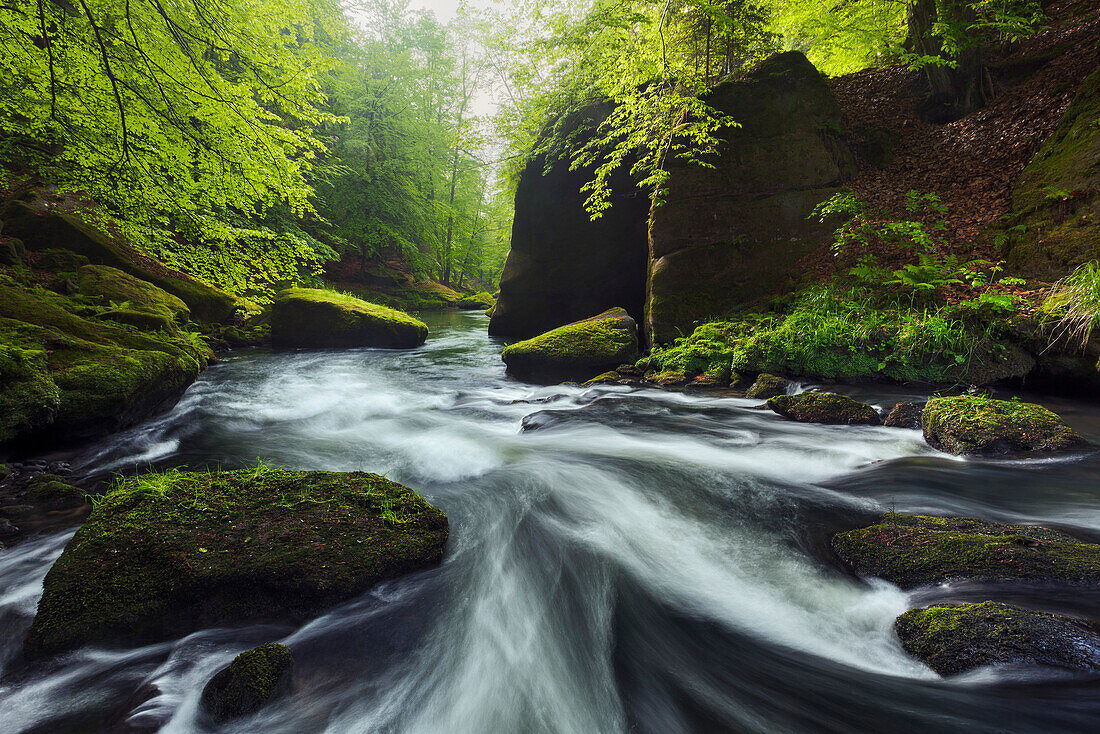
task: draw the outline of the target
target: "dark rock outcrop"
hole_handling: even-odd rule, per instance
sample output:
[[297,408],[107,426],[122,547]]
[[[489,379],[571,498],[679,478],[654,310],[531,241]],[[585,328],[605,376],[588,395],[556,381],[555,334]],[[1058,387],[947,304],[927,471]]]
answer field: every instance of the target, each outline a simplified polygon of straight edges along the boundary
[[[569,158],[550,163],[548,171],[546,157],[539,156],[527,162],[517,186],[511,248],[500,282],[500,293],[490,323],[489,334],[511,338],[527,338],[614,307],[622,307],[641,324],[648,263],[646,224],[650,206],[648,197],[636,189],[625,165],[612,176],[612,207],[593,222],[583,206],[587,195],[579,189],[593,177],[590,168],[571,172]],[[610,103],[590,105],[558,121],[558,128],[580,146],[612,110]]]
[[233,471],[148,473],[131,478],[101,499],[45,578],[43,595],[23,650],[30,659],[93,643],[135,642],[175,637],[203,627],[227,623],[303,621],[325,608],[358,595],[377,582],[437,564],[441,559],[449,531],[446,516],[413,491],[375,474],[266,470],[262,468]]
[[666,343],[678,336],[691,333],[697,321],[775,293],[797,275],[797,260],[830,239],[833,227],[808,217],[815,206],[830,196],[855,173],[854,159],[840,139],[842,113],[824,78],[800,52],[790,52],[771,57],[745,75],[717,86],[705,99],[712,107],[733,117],[741,126],[721,131],[725,143],[712,169],[678,164],[671,168],[666,204],[652,210],[649,229],[651,267],[647,304],[647,329],[652,343]]
[[229,665],[218,672],[205,687],[202,694],[202,703],[215,721],[219,722],[255,712],[271,701],[285,694],[289,688],[293,664],[293,658],[288,648],[280,643],[269,643],[241,653]]
[[1083,621],[1068,617],[1029,610],[991,601],[980,603],[944,605],[907,611],[895,620],[895,630],[906,652],[921,660],[938,673],[945,676],[953,675],[986,665],[1017,665],[1053,667],[1078,672],[1100,672],[1100,630]]
[[831,543],[839,558],[860,575],[882,578],[906,589],[960,579],[999,581],[1003,580],[1092,584],[1100,583],[1100,545],[1082,542],[1063,532],[1039,526],[1012,525],[967,518],[908,515],[889,513],[876,525],[836,534]]
[[613,308],[596,316],[563,326],[527,340],[511,344],[502,351],[502,358],[510,372],[522,378],[542,381],[585,380],[638,358],[638,331],[636,322],[621,308]]
[[922,425],[922,415],[926,402],[902,402],[894,406],[884,420],[883,425],[890,427],[913,429],[920,429]]
[[838,425],[878,425],[882,422],[874,407],[846,396],[833,393],[822,393],[807,392],[794,395],[783,394],[768,399],[767,407],[792,421]]
[[999,455],[1032,452],[1050,453],[1069,450],[1083,446],[1086,442],[1064,423],[1060,417],[1040,405],[1014,401],[996,400],[973,396],[929,399],[922,412],[921,417],[925,440],[936,449],[955,454]]
[[429,330],[426,324],[403,312],[333,291],[304,288],[289,288],[277,294],[272,310],[271,339],[275,347],[338,348],[367,347],[392,348],[411,348],[424,344]]

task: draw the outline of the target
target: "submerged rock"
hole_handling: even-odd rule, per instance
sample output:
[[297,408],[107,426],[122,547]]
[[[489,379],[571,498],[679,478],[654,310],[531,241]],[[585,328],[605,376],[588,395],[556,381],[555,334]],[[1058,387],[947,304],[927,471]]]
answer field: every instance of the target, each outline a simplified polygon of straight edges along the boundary
[[756,399],[767,399],[781,395],[786,395],[790,382],[784,378],[774,375],[766,373],[761,373],[745,393],[746,397]]
[[520,377],[553,381],[573,379],[584,380],[638,358],[638,332],[636,322],[622,308],[615,308],[588,319],[565,325],[530,339],[511,344],[502,351],[502,358],[510,372]]
[[883,424],[888,427],[912,429],[920,429],[922,425],[922,415],[926,402],[903,402],[896,405],[884,419]]
[[279,643],[269,643],[241,653],[229,665],[218,672],[205,687],[202,694],[202,703],[214,720],[219,722],[235,717],[253,713],[269,702],[285,694],[289,688],[293,663],[292,655],[287,647]]
[[806,392],[795,395],[779,395],[768,399],[767,406],[775,412],[789,419],[802,422],[849,425],[879,425],[881,421],[877,412],[872,406],[839,394]]
[[302,288],[292,288],[281,291],[276,297],[272,312],[271,335],[273,344],[278,347],[307,347],[311,348],[352,347],[410,348],[423,344],[428,334],[428,325],[403,312],[368,302],[355,297],[326,290]]
[[358,595],[377,582],[439,563],[448,535],[447,517],[412,490],[374,474],[269,470],[262,468],[234,471],[148,473],[128,479],[100,501],[45,578],[43,595],[24,647],[28,658],[48,655],[90,643],[134,642],[177,637],[204,626],[264,621],[302,621],[325,608]]
[[832,546],[841,560],[860,575],[885,579],[905,589],[936,584],[955,579],[994,581],[1008,580],[1080,584],[1100,582],[1100,545],[1082,542],[1063,532],[1039,526],[1012,525],[967,518],[908,515],[889,513],[876,525],[836,534],[832,540]]
[[1037,404],[999,400],[973,396],[955,397],[929,399],[922,412],[922,423],[925,440],[936,449],[957,455],[966,454],[993,455],[1024,452],[1057,452],[1082,447],[1086,442],[1067,426],[1056,414]]
[[1045,666],[1085,672],[1100,672],[1100,634],[1094,626],[1073,618],[1023,609],[991,601],[942,606],[910,610],[895,620],[895,630],[905,651],[923,661],[940,675],[949,676],[987,665],[1014,665]]

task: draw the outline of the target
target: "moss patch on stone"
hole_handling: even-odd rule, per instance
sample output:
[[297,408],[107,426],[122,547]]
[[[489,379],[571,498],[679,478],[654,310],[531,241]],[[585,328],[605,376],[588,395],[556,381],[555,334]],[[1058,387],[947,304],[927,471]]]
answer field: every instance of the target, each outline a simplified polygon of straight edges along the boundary
[[171,330],[187,322],[191,312],[182,300],[153,284],[134,277],[118,269],[102,265],[85,265],[78,271],[78,284],[82,295],[98,298],[106,304],[113,304],[112,308],[102,313],[103,317],[142,328]]
[[922,425],[922,416],[925,406],[925,402],[902,402],[894,406],[884,420],[884,425],[890,427],[913,429],[920,429]]
[[283,471],[260,468],[234,471],[148,473],[127,479],[102,498],[45,578],[43,594],[24,649],[30,658],[51,654],[89,643],[133,642],[174,637],[205,626],[263,621],[301,621],[334,604],[353,598],[375,583],[439,563],[448,535],[447,517],[412,490],[375,474]]
[[841,560],[860,575],[885,579],[905,589],[941,583],[952,579],[1011,580],[1076,584],[1094,584],[1100,582],[1100,545],[1081,542],[1063,532],[1044,527],[995,523],[971,518],[937,517],[890,513],[878,524],[837,534],[832,538],[832,546]]
[[229,665],[218,672],[205,687],[202,694],[202,702],[215,721],[221,721],[255,712],[267,703],[285,693],[288,685],[293,664],[293,659],[289,649],[280,643],[269,643],[241,653]]
[[465,310],[489,310],[495,307],[496,302],[491,293],[483,291],[475,294],[462,297],[457,303],[458,308]]
[[746,392],[746,397],[756,399],[768,399],[786,394],[789,383],[786,379],[778,376],[766,373],[761,373]]
[[921,660],[941,675],[948,676],[986,665],[1036,665],[1088,672],[1100,671],[1100,635],[1093,626],[1073,618],[1023,609],[991,601],[976,603],[936,606],[908,611],[897,618],[894,628],[906,652]]
[[290,288],[277,294],[272,313],[271,334],[272,342],[278,347],[337,348],[366,347],[397,348],[412,348],[424,343],[428,333],[427,325],[406,313],[365,301],[350,295],[320,289]]
[[923,409],[921,419],[925,440],[936,449],[958,455],[965,454],[992,455],[1025,452],[1053,452],[1069,450],[1084,445],[1084,440],[1069,428],[1056,414],[1037,404],[1014,401],[1005,401],[973,396],[930,399]]
[[794,395],[778,395],[768,399],[767,406],[775,412],[789,419],[802,422],[842,425],[879,425],[881,421],[877,412],[872,406],[839,394],[806,392]]
[[552,380],[585,380],[599,373],[616,368],[620,364],[632,362],[638,357],[638,337],[636,324],[623,308],[615,308],[588,319],[568,324],[530,339],[513,343],[502,350],[502,358],[510,372],[525,378]]

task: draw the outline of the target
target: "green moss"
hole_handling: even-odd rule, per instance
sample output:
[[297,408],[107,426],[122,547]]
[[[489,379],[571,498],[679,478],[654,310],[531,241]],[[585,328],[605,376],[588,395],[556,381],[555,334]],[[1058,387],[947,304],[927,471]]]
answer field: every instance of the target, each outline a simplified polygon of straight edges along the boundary
[[607,371],[583,383],[584,387],[603,384],[619,384],[621,380],[621,375],[616,371]]
[[1022,402],[997,400],[973,396],[962,396],[947,398],[932,398],[925,404],[921,417],[925,438],[934,448],[956,454],[1001,454],[1009,452],[1046,452],[1061,451],[1081,446],[1085,442],[1055,414],[1040,405]]
[[284,691],[293,663],[293,658],[288,648],[280,643],[269,643],[239,654],[230,665],[218,672],[204,689],[202,697],[203,704],[217,722],[254,712]]
[[77,274],[81,294],[101,299],[104,304],[115,304],[115,307],[102,313],[103,317],[142,328],[171,330],[189,320],[190,312],[187,306],[181,299],[146,281],[140,280],[118,269],[100,265],[84,265]]
[[83,503],[86,493],[81,489],[67,483],[60,477],[50,474],[41,474],[36,476],[29,482],[23,495],[25,500],[33,504],[65,504],[74,502]]
[[449,532],[446,517],[413,491],[377,475],[363,473],[297,472],[260,468],[236,471],[146,473],[126,480],[101,499],[45,579],[43,595],[25,647],[30,656],[50,654],[91,642],[134,641],[174,637],[206,625],[253,621],[301,621],[331,605],[355,596],[377,582],[439,562]]
[[1067,534],[1048,528],[987,522],[971,518],[945,518],[888,514],[880,524],[835,535],[832,544],[839,557],[861,575],[883,578],[905,588],[941,583],[953,579],[1056,581],[1066,583],[1097,583],[1100,579],[1100,545],[1080,542]]
[[980,666],[1001,664],[1053,666],[1073,670],[1094,671],[1100,669],[1100,656],[1095,651],[1100,645],[1100,635],[1081,622],[1071,618],[1022,609],[993,601],[940,606],[911,610],[896,619],[895,630],[906,652],[920,659],[941,675],[954,675]]
[[64,272],[69,273],[75,273],[83,266],[87,265],[89,261],[87,257],[64,249],[51,248],[37,254],[34,263],[35,268],[58,273]]
[[504,348],[501,356],[509,371],[521,376],[543,379],[587,379],[593,375],[635,360],[638,355],[638,340],[636,324],[622,308],[609,310],[597,316],[563,326],[527,340],[516,342]]
[[786,394],[789,383],[785,378],[766,373],[761,373],[746,392],[746,397],[757,399],[767,399]]
[[768,399],[767,406],[776,413],[795,421],[829,424],[866,425],[879,425],[881,421],[876,410],[872,406],[842,395],[831,393],[806,392],[793,395],[781,394]]
[[495,307],[496,302],[491,293],[483,291],[476,294],[462,297],[458,302],[458,307],[462,309],[475,310],[489,310]]
[[403,312],[368,302],[350,295],[321,289],[291,288],[279,292],[272,310],[271,339],[276,346],[291,347],[352,347],[361,346],[391,348],[411,348],[424,343],[428,332],[427,325]]

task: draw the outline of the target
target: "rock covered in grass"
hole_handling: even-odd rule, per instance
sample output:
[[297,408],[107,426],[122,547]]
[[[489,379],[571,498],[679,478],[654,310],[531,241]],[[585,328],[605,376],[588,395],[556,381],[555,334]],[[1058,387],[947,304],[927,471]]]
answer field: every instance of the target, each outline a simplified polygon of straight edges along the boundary
[[936,584],[955,579],[994,581],[1004,580],[1088,584],[1100,583],[1100,545],[1082,542],[1063,532],[1045,527],[996,523],[970,518],[921,516],[889,513],[876,525],[836,534],[831,542],[839,558],[860,575],[885,579],[905,589]]
[[412,490],[379,476],[365,473],[303,472],[258,469],[232,471],[151,473],[127,479],[100,501],[45,578],[44,591],[24,648],[29,657],[48,655],[89,643],[132,642],[176,637],[209,625],[263,621],[302,621],[325,608],[358,595],[377,582],[439,563],[448,534],[447,517]]
[[241,653],[229,665],[218,672],[205,687],[202,694],[202,703],[214,720],[218,722],[255,712],[269,702],[285,694],[289,688],[293,663],[292,655],[287,647],[279,643],[269,643]]
[[895,622],[895,630],[906,652],[923,661],[940,675],[949,676],[987,665],[1013,665],[1044,666],[1084,672],[1100,672],[1100,635],[1095,627],[1075,618],[1028,610],[992,601],[936,606],[911,610],[899,616]]
[[926,402],[902,402],[893,407],[882,423],[888,427],[912,429],[920,429],[922,425],[922,415]]
[[82,295],[97,297],[113,306],[101,315],[106,318],[140,328],[172,330],[190,319],[190,311],[182,300],[153,284],[130,275],[113,267],[102,265],[84,265],[78,271],[78,284]]
[[1059,416],[1040,405],[1016,401],[998,400],[974,396],[929,399],[922,412],[922,423],[925,440],[936,449],[954,454],[999,455],[1028,452],[1059,452],[1081,447],[1086,442],[1064,423]]
[[465,310],[480,310],[484,311],[494,308],[496,301],[490,293],[483,291],[478,293],[464,296],[458,300],[457,304],[458,308]]
[[593,317],[565,325],[530,339],[513,343],[503,349],[502,356],[509,372],[521,377],[542,380],[585,380],[606,371],[615,369],[618,365],[634,361],[638,355],[638,336],[637,325],[624,309],[614,308]]
[[781,377],[767,373],[761,373],[745,393],[747,398],[760,399],[767,399],[778,396],[787,394],[789,381]]
[[876,410],[870,405],[839,394],[806,392],[794,395],[779,395],[768,399],[767,406],[775,412],[789,419],[801,422],[846,425],[879,425],[881,421]]
[[271,333],[272,342],[276,347],[337,348],[368,347],[393,348],[411,348],[423,344],[428,334],[427,325],[406,313],[332,291],[304,288],[289,288],[277,294],[272,310]]

